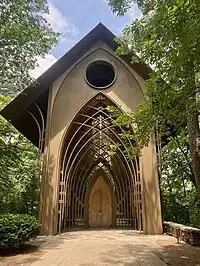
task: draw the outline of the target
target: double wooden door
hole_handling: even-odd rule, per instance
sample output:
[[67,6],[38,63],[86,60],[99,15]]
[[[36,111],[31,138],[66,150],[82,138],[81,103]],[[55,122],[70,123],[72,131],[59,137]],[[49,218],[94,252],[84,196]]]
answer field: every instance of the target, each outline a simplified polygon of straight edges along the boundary
[[110,227],[112,224],[112,199],[110,190],[108,185],[104,178],[100,175],[96,180],[91,190],[90,196],[89,199],[89,226],[92,227]]

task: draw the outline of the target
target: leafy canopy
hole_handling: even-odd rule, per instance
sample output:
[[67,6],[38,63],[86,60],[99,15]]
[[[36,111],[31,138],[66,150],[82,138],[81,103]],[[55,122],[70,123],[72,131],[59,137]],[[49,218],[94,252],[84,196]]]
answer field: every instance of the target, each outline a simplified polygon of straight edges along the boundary
[[[144,13],[144,15],[141,19],[137,19],[132,22],[130,26],[126,27],[123,32],[123,37],[117,39],[120,45],[118,52],[121,54],[132,52],[140,57],[141,61],[153,67],[156,72],[152,73],[148,85],[148,92],[145,104],[151,106],[152,112],[150,112],[151,119],[154,124],[159,120],[162,125],[172,124],[178,126],[185,122],[187,115],[185,106],[191,96],[193,96],[198,88],[198,76],[200,68],[200,1],[181,0],[161,1],[157,0],[147,1],[149,0],[126,1],[110,0],[109,2],[114,12],[118,15],[123,15],[135,1],[139,5]],[[191,78],[194,74],[196,79],[195,85],[192,80],[193,87],[191,89]],[[133,62],[137,61],[139,57],[133,56]]]
[[[52,46],[56,44],[58,34],[53,31],[48,23],[44,18],[43,15],[48,12],[47,0],[2,0],[0,3],[0,91],[0,110],[6,104],[10,102],[11,98],[16,96],[19,92],[33,81],[29,74],[29,70],[35,68],[36,64],[37,56],[44,56],[50,50]],[[0,116],[0,213],[23,213],[38,216],[39,190],[39,164],[38,162],[39,156],[37,148],[32,144],[3,118]]]
[[33,81],[29,74],[29,70],[34,69],[36,65],[37,56],[44,56],[56,42],[58,34],[53,31],[46,20],[44,19],[43,14],[48,13],[48,6],[46,0],[27,0],[23,1],[19,0],[2,0],[0,3],[0,77],[0,92],[8,93],[14,96],[15,93],[25,87]]
[[162,152],[162,176],[160,182],[162,191],[162,195],[164,210],[164,219],[167,221],[172,221],[189,225],[191,226],[200,227],[200,218],[199,220],[200,210],[199,205],[197,199],[197,193],[195,187],[196,186],[195,179],[192,169],[191,164],[191,158],[187,140],[187,135],[185,130],[182,130],[178,136],[177,134],[174,138],[170,137],[169,142],[163,147]]
[[[36,216],[38,215],[39,199],[39,167],[38,163],[39,155],[36,147],[32,144],[10,124],[2,117],[0,117],[0,213],[25,213]],[[0,107],[6,103],[10,102],[10,97],[0,96]]]
[[[136,131],[138,135],[137,139],[144,140],[139,142],[139,149],[148,144],[149,137],[159,125],[160,134],[169,136],[174,130],[178,132],[185,127],[187,128],[193,170],[200,196],[200,133],[198,120],[199,102],[199,84],[200,62],[200,1],[196,0],[131,0],[109,0],[109,3],[114,13],[118,15],[123,15],[135,2],[139,6],[143,14],[143,18],[134,20],[131,25],[125,28],[123,32],[123,36],[117,39],[119,44],[118,53],[123,54],[129,53],[133,54],[133,63],[141,60],[152,67],[156,71],[151,73],[147,82],[147,92],[144,101],[139,105],[136,113],[132,115],[132,121],[135,125]],[[145,125],[140,132],[142,120]],[[121,121],[125,124],[126,124],[126,118]]]

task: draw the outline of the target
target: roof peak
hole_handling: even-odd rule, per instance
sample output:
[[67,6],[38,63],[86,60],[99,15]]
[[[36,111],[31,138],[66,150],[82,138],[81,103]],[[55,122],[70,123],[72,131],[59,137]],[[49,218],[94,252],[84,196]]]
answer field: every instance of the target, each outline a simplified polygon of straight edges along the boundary
[[[8,120],[23,134],[32,142],[37,145],[38,141],[37,129],[37,125],[34,124],[31,117],[27,112],[34,109],[35,103],[42,109],[43,115],[46,118],[48,99],[48,90],[52,83],[56,80],[70,67],[94,45],[99,41],[101,41],[108,45],[114,52],[117,48],[117,44],[114,40],[116,36],[103,24],[100,22],[84,37],[74,46],[67,52],[54,64],[45,72],[37,79],[37,84],[33,86],[30,86],[21,93],[10,103],[0,112],[1,115]],[[150,71],[148,67],[143,64],[135,64],[134,67],[135,71],[141,75],[141,77],[146,77]],[[127,58],[123,57],[127,62],[131,61],[128,55]]]

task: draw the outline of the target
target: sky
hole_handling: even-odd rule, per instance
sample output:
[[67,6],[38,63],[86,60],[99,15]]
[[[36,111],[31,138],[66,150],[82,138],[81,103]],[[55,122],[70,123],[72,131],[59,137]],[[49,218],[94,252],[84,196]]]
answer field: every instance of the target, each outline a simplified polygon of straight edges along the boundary
[[51,26],[53,30],[61,33],[57,46],[51,49],[45,58],[38,57],[38,66],[35,70],[31,71],[31,75],[35,78],[39,77],[46,70],[61,57],[78,42],[89,32],[98,24],[101,22],[110,30],[116,35],[120,35],[125,27],[130,24],[132,20],[141,16],[141,14],[136,5],[133,6],[126,15],[122,17],[118,17],[112,13],[111,9],[108,5],[107,0],[48,0],[49,10],[49,14],[45,14],[45,17]]

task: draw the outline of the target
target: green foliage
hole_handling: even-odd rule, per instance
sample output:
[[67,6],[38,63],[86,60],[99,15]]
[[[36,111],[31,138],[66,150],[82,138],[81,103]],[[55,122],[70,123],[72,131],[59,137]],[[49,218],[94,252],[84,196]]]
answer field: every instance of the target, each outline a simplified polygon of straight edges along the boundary
[[[38,56],[44,56],[57,41],[58,34],[53,31],[48,23],[44,18],[43,15],[49,12],[46,0],[28,0],[24,1],[16,0],[2,0],[0,3],[0,85],[0,109],[12,99],[6,95],[13,97],[33,81],[29,74],[30,70],[35,68]],[[4,119],[0,116],[0,213],[24,213],[38,216],[39,190],[39,166],[38,162],[39,156],[37,149],[13,127]]]
[[[38,152],[35,146],[28,141],[13,127],[4,119],[0,116],[0,213],[25,213],[37,216],[38,215],[39,195],[39,177]],[[2,105],[6,102],[10,100],[9,97],[1,96],[0,101],[0,105]]]
[[0,75],[0,92],[10,94],[13,96],[23,88],[24,88],[33,81],[29,74],[29,70],[34,69],[36,65],[37,56],[44,56],[57,41],[58,34],[53,31],[46,20],[44,19],[43,14],[48,13],[48,6],[46,0],[28,0],[24,1],[16,0],[2,0],[0,3]]
[[[138,108],[138,115],[146,121],[147,115],[149,120],[153,122],[147,124],[151,127],[156,125],[157,120],[161,129],[164,133],[166,124],[178,127],[185,123],[187,119],[186,103],[188,103],[191,95],[194,95],[198,86],[188,86],[191,82],[191,76],[198,74],[200,69],[200,15],[200,1],[155,1],[142,0],[134,1],[116,1],[109,1],[111,6],[117,10],[114,12],[120,12],[120,7],[127,6],[127,3],[136,2],[142,8],[147,10],[148,14],[144,13],[143,19],[133,21],[130,26],[124,29],[122,37],[117,39],[120,45],[118,51],[120,54],[133,53],[133,63],[135,60],[135,54],[139,55],[141,61],[153,66],[156,72],[151,74],[150,78],[147,82],[148,91],[144,102]],[[146,136],[148,136],[149,130],[147,130]]]
[[118,16],[122,16],[131,8],[132,4],[133,1],[131,0],[125,0],[127,1],[121,0],[109,0],[109,4],[111,7],[113,12],[116,13],[117,13]]
[[200,227],[200,208],[199,204],[197,200],[197,192],[195,188],[195,180],[194,175],[192,171],[190,153],[187,141],[187,136],[183,130],[180,135],[170,139],[168,143],[162,150],[162,167],[161,186],[163,198],[164,216],[165,221],[172,221],[189,225],[197,227]]
[[[129,142],[130,140],[134,143],[134,147],[130,148],[129,151],[129,156],[134,157],[140,155],[140,152],[143,147],[148,145],[151,136],[154,132],[154,126],[151,125],[152,124],[154,125],[154,118],[152,114],[151,116],[151,110],[147,110],[145,109],[150,107],[149,106],[144,104],[144,102],[142,102],[142,103],[138,105],[138,111],[135,113],[130,112],[128,113],[123,112],[117,108],[112,106],[108,106],[107,109],[111,117],[114,118],[113,123],[113,124],[124,128],[124,130],[119,136],[125,144],[127,141],[127,147],[129,146]],[[141,115],[143,116],[141,120]]]
[[200,148],[199,109],[199,84],[200,62],[200,0],[108,0],[112,10],[119,16],[123,15],[130,9],[133,4],[137,4],[144,16],[140,19],[136,19],[128,26],[124,29],[122,37],[116,39],[119,45],[117,53],[132,55],[132,63],[136,63],[140,62],[152,66],[155,72],[151,73],[146,81],[146,85],[147,91],[144,99],[138,107],[135,113],[123,114],[114,109],[109,111],[116,119],[116,124],[124,126],[128,132],[132,128],[134,133],[132,137],[135,141],[137,148],[133,151],[139,154],[139,151],[148,144],[149,138],[159,131],[161,138],[167,139],[167,144],[162,150],[162,172],[161,181],[164,203],[165,219],[180,222],[200,227],[200,221],[199,219],[200,211],[199,203],[197,199],[197,193],[200,200]]
[[145,146],[149,139],[149,137],[159,126],[159,132],[163,135],[170,135],[172,129],[178,132],[183,128],[187,127],[188,137],[192,167],[196,182],[197,189],[200,197],[200,132],[198,119],[199,111],[199,98],[198,94],[199,90],[200,56],[200,1],[194,0],[166,0],[162,1],[158,0],[134,0],[130,1],[124,0],[110,0],[109,3],[113,11],[118,15],[122,15],[130,8],[131,4],[137,3],[143,13],[143,17],[132,22],[130,26],[126,27],[123,32],[123,36],[117,39],[119,45],[118,54],[133,54],[132,62],[140,61],[152,66],[156,72],[151,73],[147,82],[147,92],[144,101],[139,105],[136,113],[131,116],[134,124],[136,124],[136,133],[138,139],[142,138],[144,140],[139,144],[139,148]]
[[34,238],[38,235],[39,231],[39,224],[36,218],[29,215],[15,214],[17,215],[11,214],[0,215],[0,249],[17,248],[21,246],[32,238]]
[[[126,14],[129,9],[133,6],[134,3],[138,5],[138,7],[142,10],[143,14],[147,14],[149,10],[151,10],[155,8],[157,3],[161,3],[161,1],[153,0],[108,0],[108,2],[113,12],[119,16],[122,16]],[[166,2],[167,0],[166,1],[162,1],[162,2]]]

